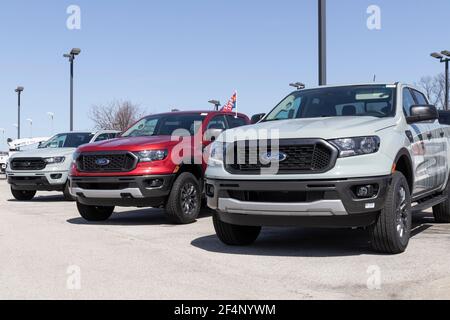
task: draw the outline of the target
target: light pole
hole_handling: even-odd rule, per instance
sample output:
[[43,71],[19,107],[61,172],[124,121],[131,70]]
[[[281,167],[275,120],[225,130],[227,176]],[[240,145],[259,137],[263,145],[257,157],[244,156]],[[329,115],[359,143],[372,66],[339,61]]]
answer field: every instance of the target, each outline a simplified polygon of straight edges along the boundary
[[34,137],[33,136],[33,129],[32,131],[33,124],[33,120],[29,118],[30,119],[26,119],[27,123],[28,121],[30,125],[30,138]]
[[214,99],[210,100],[207,102],[214,105],[214,109],[215,111],[219,111],[219,107],[221,106],[221,102],[219,100],[215,100]]
[[81,50],[78,48],[73,48],[69,54],[65,54],[63,55],[64,57],[69,59],[70,65],[70,131],[73,131],[74,128],[73,123],[73,88],[74,68],[74,63],[75,57],[81,53]]
[[50,118],[51,124],[51,134],[53,135],[54,128],[54,124],[53,123],[55,114],[51,112],[47,112],[47,114]]
[[318,28],[319,40],[318,38],[319,46],[319,85],[327,85],[327,51],[326,28],[326,0],[318,0]]
[[449,111],[449,67],[450,55],[450,51],[445,50],[440,53],[435,52],[431,54],[432,57],[440,60],[441,63],[445,63],[445,101],[444,106],[445,110]]
[[18,115],[17,132],[17,136],[19,140],[21,137],[20,127],[21,109],[21,94],[24,90],[24,87],[18,86],[15,90],[15,91],[18,95]]

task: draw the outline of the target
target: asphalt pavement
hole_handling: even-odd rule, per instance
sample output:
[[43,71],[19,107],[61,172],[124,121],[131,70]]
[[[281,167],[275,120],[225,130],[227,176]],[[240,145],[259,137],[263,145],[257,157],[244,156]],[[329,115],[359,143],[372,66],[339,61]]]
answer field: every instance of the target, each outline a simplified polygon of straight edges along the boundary
[[435,224],[431,213],[424,213],[415,217],[413,235],[407,253],[394,256],[373,254],[370,250],[366,232],[362,230],[330,230],[291,228],[285,229],[267,228],[252,247],[226,247],[216,238],[209,212],[205,211],[195,224],[179,226],[170,224],[160,209],[119,208],[109,222],[88,223],[79,216],[75,203],[65,202],[60,194],[42,192],[31,202],[20,202],[13,200],[6,182],[0,179],[0,299],[258,299],[450,299],[450,225]]

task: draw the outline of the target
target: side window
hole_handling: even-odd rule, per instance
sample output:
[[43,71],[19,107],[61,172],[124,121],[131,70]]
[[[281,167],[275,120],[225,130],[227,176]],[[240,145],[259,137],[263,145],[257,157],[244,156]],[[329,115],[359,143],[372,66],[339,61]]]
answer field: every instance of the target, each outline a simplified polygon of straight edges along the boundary
[[111,138],[109,133],[103,133],[105,134],[101,134],[96,138],[95,142],[98,142],[108,140]]
[[245,119],[243,118],[233,116],[229,115],[227,115],[226,118],[227,118],[228,126],[230,129],[239,127],[244,126],[247,124]]
[[410,116],[410,110],[412,106],[416,104],[416,103],[411,92],[409,88],[404,88],[403,91],[403,107],[405,115],[406,117]]
[[418,104],[425,105],[429,104],[428,103],[427,99],[426,98],[423,94],[416,90],[412,90],[412,92],[413,92]]
[[216,116],[213,118],[211,120],[208,124],[207,129],[219,129],[226,130],[227,128],[225,117],[222,115],[218,116]]

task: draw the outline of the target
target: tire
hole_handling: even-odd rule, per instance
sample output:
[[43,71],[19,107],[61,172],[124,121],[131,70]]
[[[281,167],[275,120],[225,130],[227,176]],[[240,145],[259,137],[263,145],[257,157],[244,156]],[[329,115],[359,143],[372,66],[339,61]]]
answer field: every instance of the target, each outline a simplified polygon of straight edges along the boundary
[[77,207],[80,214],[86,221],[93,222],[99,222],[108,220],[111,216],[114,211],[115,207],[113,206],[104,207],[100,206],[90,206],[82,204],[77,201]]
[[32,200],[35,196],[36,195],[36,191],[17,190],[11,188],[11,192],[15,199],[19,201],[28,201]]
[[180,224],[187,224],[195,222],[200,212],[201,206],[201,189],[198,181],[193,174],[186,172],[181,174],[175,181],[166,204],[166,213],[168,217],[173,223]]
[[436,223],[450,223],[450,180],[446,188],[443,193],[443,194],[448,196],[449,197],[447,200],[440,204],[433,207],[433,213],[435,220]]
[[65,185],[63,192],[64,198],[67,201],[75,201],[75,198],[70,194],[69,187],[69,183],[68,181]]
[[370,229],[371,245],[376,252],[390,254],[399,254],[404,252],[408,246],[411,234],[412,221],[411,196],[408,183],[404,175],[398,171],[393,174],[392,182],[389,188],[386,201],[384,207],[381,211],[377,222]]
[[216,233],[219,239],[225,244],[231,246],[246,246],[250,245],[254,243],[258,237],[262,229],[261,227],[241,226],[226,223],[220,220],[217,214],[213,214],[213,222]]

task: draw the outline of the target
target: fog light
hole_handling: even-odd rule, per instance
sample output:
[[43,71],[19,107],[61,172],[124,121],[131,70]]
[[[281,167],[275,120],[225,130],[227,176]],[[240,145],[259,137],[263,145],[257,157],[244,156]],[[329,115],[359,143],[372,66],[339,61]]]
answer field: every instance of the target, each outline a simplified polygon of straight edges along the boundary
[[164,183],[163,180],[159,179],[151,179],[153,180],[148,180],[147,183],[148,187],[153,188],[157,188],[162,187]]
[[207,184],[205,190],[206,188],[205,192],[208,197],[214,197],[214,194],[215,190],[213,185]]
[[371,198],[375,196],[375,189],[373,185],[368,185],[366,186],[360,186],[356,187],[356,196],[359,198]]
[[62,174],[53,174],[50,176],[52,178],[50,179],[57,180],[62,178]]

